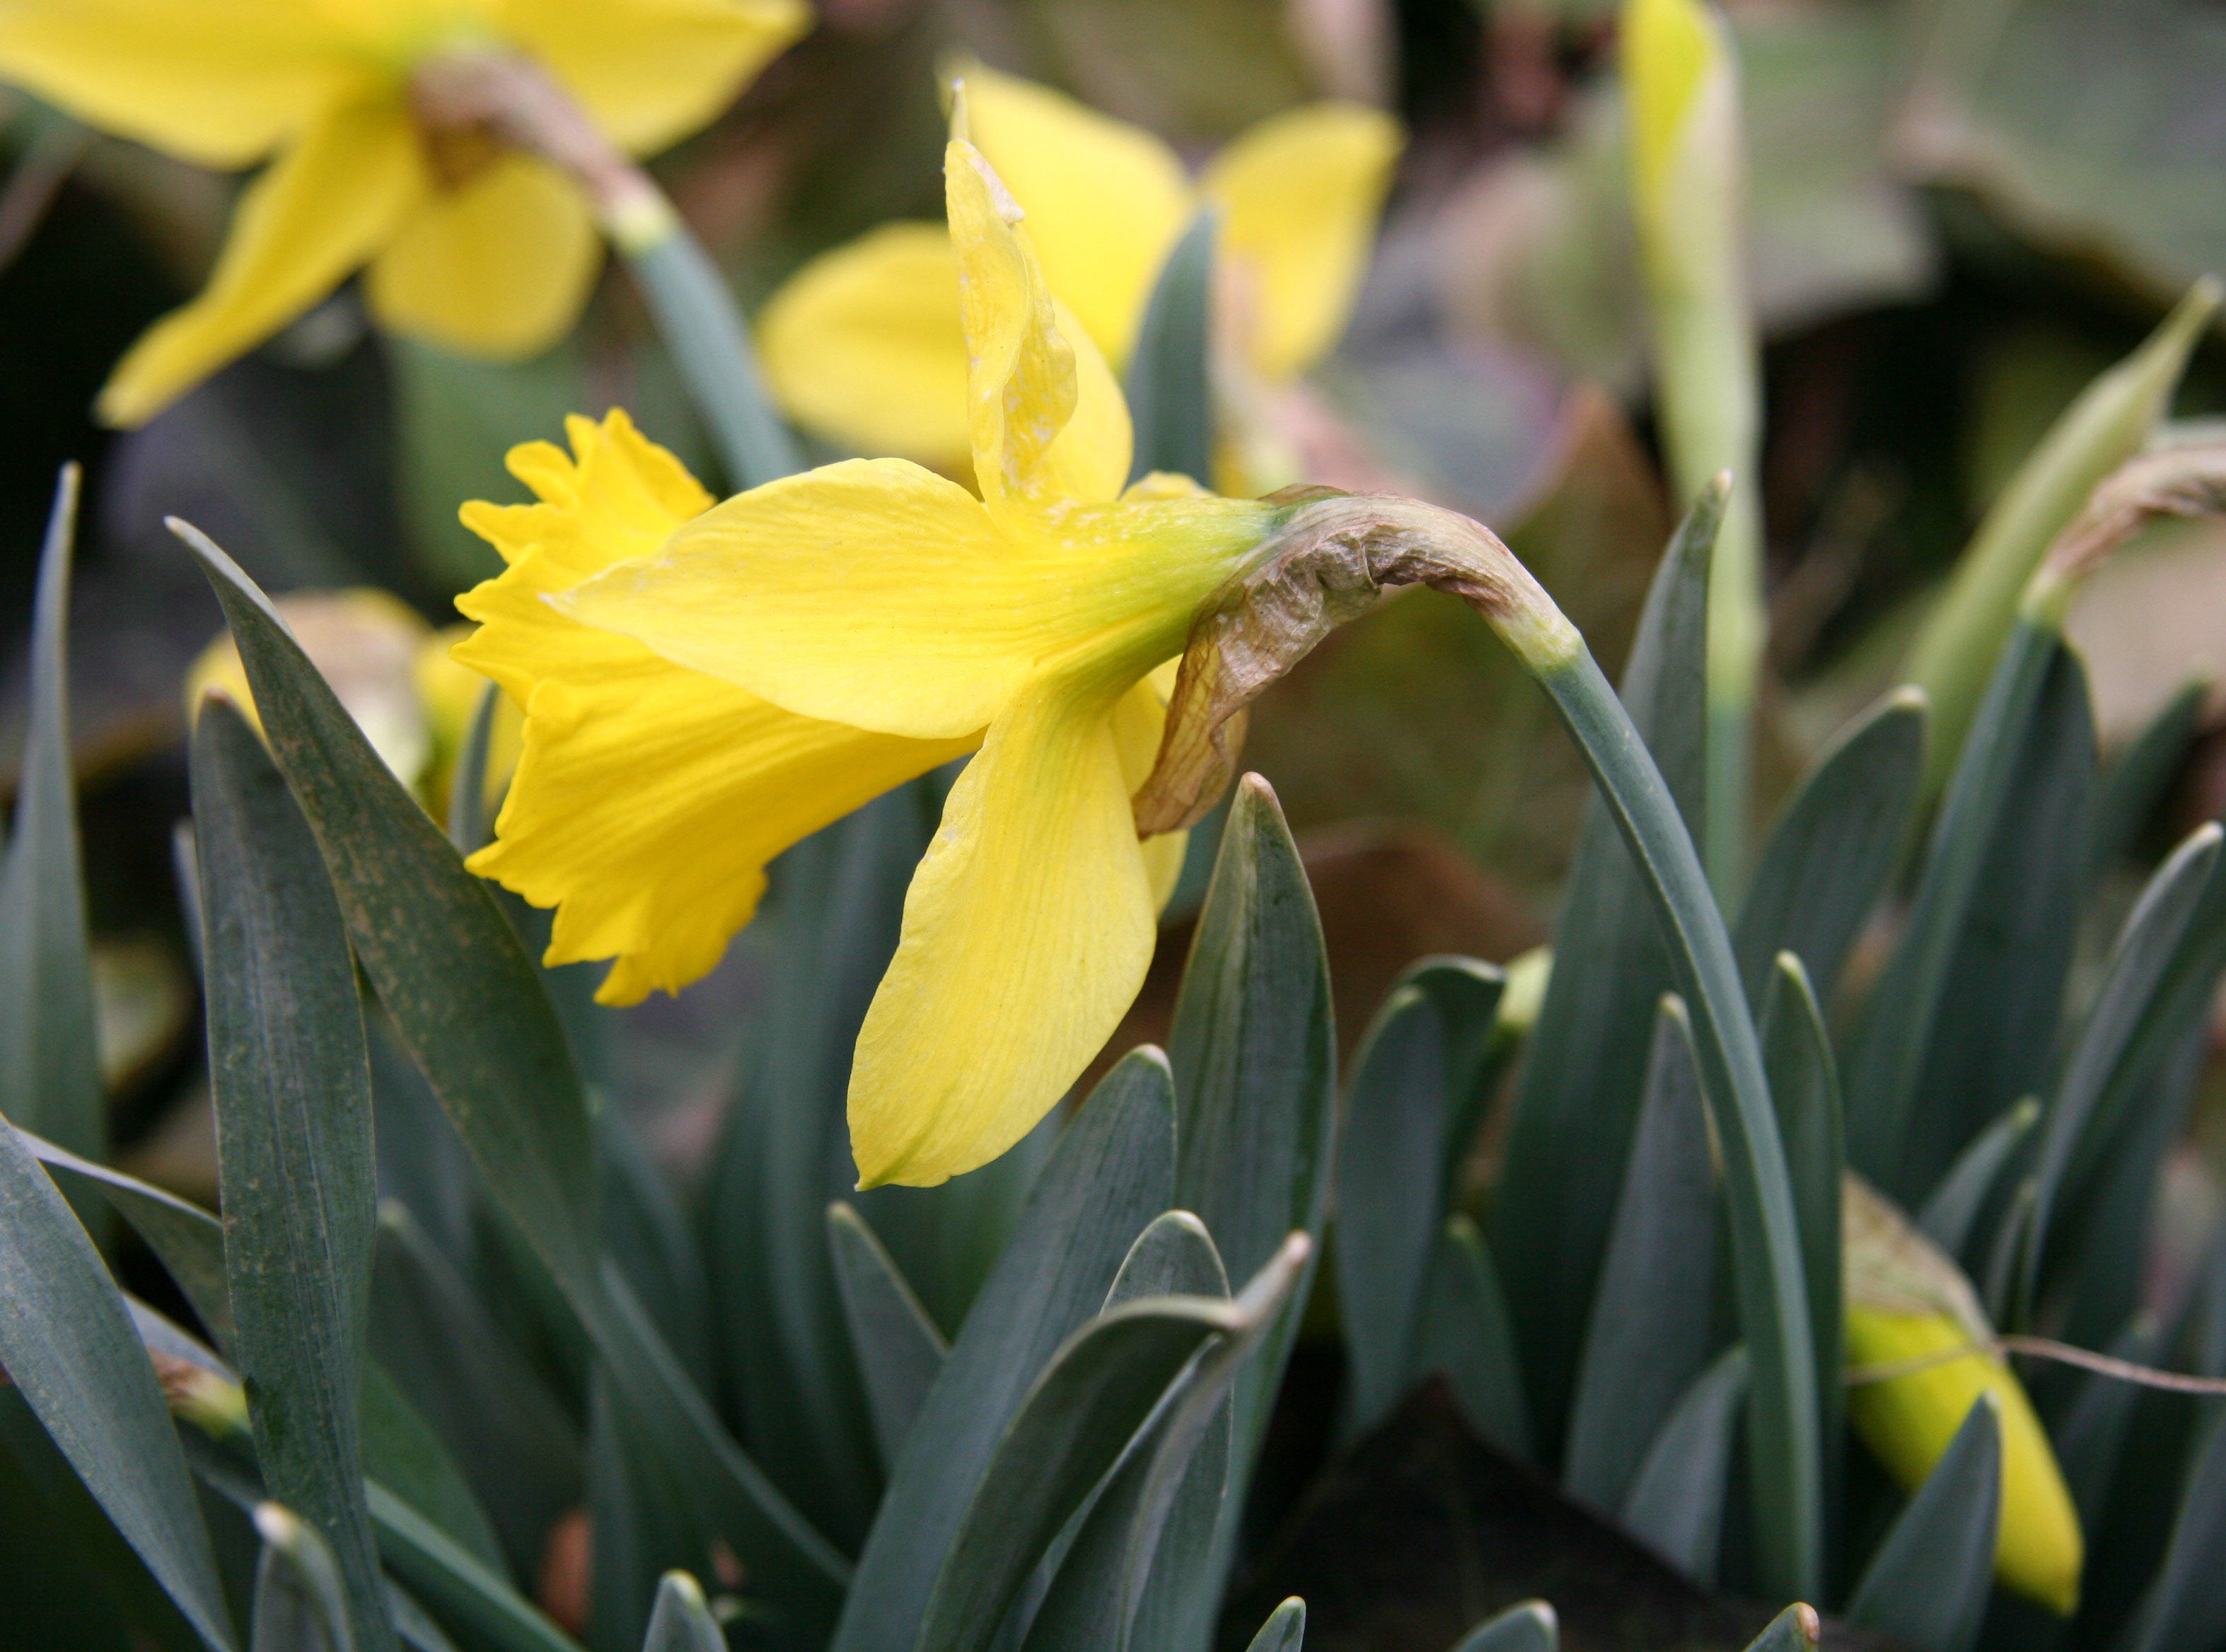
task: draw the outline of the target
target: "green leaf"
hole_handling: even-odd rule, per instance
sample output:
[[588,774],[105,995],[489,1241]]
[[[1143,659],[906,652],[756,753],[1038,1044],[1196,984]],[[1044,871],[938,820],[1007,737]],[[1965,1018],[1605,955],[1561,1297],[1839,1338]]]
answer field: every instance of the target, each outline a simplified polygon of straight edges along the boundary
[[1798,956],[1790,951],[1780,955],[1762,1007],[1759,1031],[1768,1081],[1783,1142],[1801,1245],[1814,1346],[1827,1505],[1838,1505],[1840,1456],[1844,1404],[1843,1362],[1841,1213],[1846,1148],[1837,1071],[1820,1006]]
[[[377,1360],[367,1361],[363,1376],[361,1446],[366,1472],[389,1487],[492,1567],[501,1564],[487,1515],[438,1435]],[[229,1349],[232,1336],[231,1300],[224,1270],[224,1230],[216,1216],[125,1174],[77,1159],[25,1132],[18,1137],[46,1166],[99,1191],[147,1242],[220,1349]]]
[[1644,1096],[1596,1293],[1572,1409],[1561,1483],[1571,1495],[1602,1510],[1619,1509],[1647,1451],[1683,1392],[1714,1352],[1716,1193],[1708,1128],[1684,1006],[1672,994],[1659,1007]]
[[[1170,1646],[1193,1592],[1204,1585],[1229,1472],[1231,1418],[1224,1399],[1205,1404],[1200,1395],[1221,1391],[1211,1373],[1201,1373],[1186,1386],[1180,1403],[1163,1407],[1143,1428],[1093,1497],[1070,1545],[1053,1542],[1039,1570],[1053,1573],[1028,1625],[1023,1652],[1059,1652],[1068,1647]],[[1169,1211],[1156,1218],[1137,1238],[1107,1295],[1107,1312],[1124,1302],[1170,1295],[1229,1299],[1229,1283],[1218,1251],[1202,1223],[1186,1211]]]
[[1860,1019],[1844,1075],[1850,1162],[1906,1207],[1920,1204],[1957,1153],[2007,1105],[2044,1087],[2083,876],[2087,806],[2095,758],[2083,672],[2051,627],[2021,621],[2011,636],[1937,821],[1907,926]]
[[480,695],[450,776],[447,831],[459,854],[468,856],[487,842],[489,834],[487,808],[487,772],[494,723],[504,690],[490,681]]
[[1349,1437],[1370,1430],[1396,1406],[1411,1382],[1425,1291],[1443,1219],[1442,1206],[1429,1195],[1446,1185],[1447,1050],[1441,1017],[1430,996],[1415,986],[1395,992],[1379,1011],[1357,1058],[1344,1118],[1336,1171],[1337,1241],[1334,1257],[1347,1366],[1345,1431]]
[[2096,1108],[2129,1055],[2141,1052],[2145,1023],[2162,1007],[2171,969],[2183,953],[2197,918],[2215,917],[2217,909],[2208,891],[2220,874],[2221,826],[2210,821],[2192,833],[2156,872],[2122,926],[2102,981],[2074,1043],[2045,1116],[2030,1182],[2032,1191],[2023,1229],[2018,1287],[2011,1321],[2020,1325],[2031,1318],[2038,1298],[2043,1258],[2074,1153],[2082,1144]]
[[1943,1456],[1886,1534],[1849,1598],[1846,1617],[1920,1652],[1967,1652],[1977,1639],[1992,1581],[2000,1510],[2002,1446],[1998,1401],[1984,1393],[1973,1405]]
[[913,1642],[945,1558],[999,1441],[1041,1369],[1068,1336],[1096,1312],[1137,1233],[1171,1203],[1175,1179],[1173,1078],[1165,1058],[1148,1047],[1128,1054],[1103,1080],[1065,1128],[913,1423],[858,1565],[835,1637],[836,1652],[870,1652]]
[[[350,1590],[334,1553],[314,1527],[277,1502],[265,1502],[255,1509],[255,1524],[264,1544],[258,1566],[250,1640],[251,1652],[354,1652],[357,1642],[351,1630],[353,1613]],[[378,1608],[381,1623],[385,1622],[382,1600]],[[385,1634],[391,1643],[391,1625]]]
[[705,1567],[712,1559],[703,1529],[658,1459],[655,1446],[623,1406],[615,1403],[607,1374],[601,1366],[589,1374],[586,1509],[589,1527],[589,1594],[586,1639],[602,1652],[626,1652],[641,1643],[652,1621],[662,1576],[672,1568]]
[[1746,1349],[1736,1344],[1723,1353],[1689,1386],[1664,1422],[1632,1482],[1621,1509],[1620,1522],[1630,1534],[1686,1575],[1706,1587],[1714,1585],[1737,1418],[1747,1397],[1749,1374]]
[[[1212,1235],[1233,1278],[1256,1274],[1294,1229],[1320,1242],[1330,1190],[1336,1108],[1336,1045],[1326,962],[1311,888],[1272,790],[1256,774],[1239,779],[1178,999],[1170,1045],[1180,1122],[1174,1204],[1198,1215]],[[1260,1353],[1238,1373],[1232,1399],[1232,1453],[1229,1488],[1206,1579],[1176,1644],[1202,1646],[1209,1636],[1253,1469],[1311,1281],[1302,1281],[1282,1321],[1269,1329]]]
[[[725,1381],[747,1444],[763,1465],[831,1535],[854,1546],[863,1539],[891,1457],[881,1456],[827,1239],[827,1206],[836,1198],[856,1198],[845,1111],[851,1058],[863,1016],[897,944],[905,891],[932,829],[931,800],[919,785],[900,788],[795,845],[772,866],[766,905],[755,923],[768,950],[768,990],[714,1164],[707,1207],[707,1251]],[[947,1204],[946,1189],[904,1191]],[[880,1196],[868,1195],[860,1204],[870,1212]]]
[[368,1064],[354,972],[341,919],[315,840],[255,733],[229,702],[204,706],[194,731],[192,781],[203,925],[208,1053],[224,1204],[226,1274],[235,1323],[234,1356],[246,1385],[259,1462],[272,1499],[314,1528],[308,1547],[264,1537],[289,1578],[328,1562],[340,1569],[354,1645],[367,1652],[393,1647],[363,1490],[359,1420],[376,1199]]
[[22,1146],[51,1171],[60,1171],[63,1185],[77,1184],[99,1191],[156,1255],[219,1347],[229,1350],[233,1335],[232,1306],[225,1270],[223,1226],[217,1217],[198,1206],[124,1173],[86,1161],[28,1131],[18,1129],[15,1134]]
[[1733,941],[1751,1003],[1761,1004],[1778,953],[1790,950],[1803,960],[1818,999],[1828,1002],[1852,946],[1900,859],[1921,779],[1926,712],[1921,690],[1905,687],[1890,695],[1844,730],[1821,754],[1774,827],[1739,911]]
[[2098,876],[2133,853],[2182,768],[2199,729],[2201,715],[2213,684],[2205,677],[2189,681],[2168,701],[2106,772],[2096,810],[2089,870],[2089,878]]
[[1980,1220],[1998,1196],[2004,1172],[2026,1145],[2042,1110],[2038,1098],[2027,1096],[2008,1109],[1971,1142],[1943,1178],[1917,1217],[1917,1226],[1968,1271],[1972,1264]]
[[232,629],[273,754],[318,839],[360,963],[502,1209],[535,1250],[608,1366],[622,1403],[643,1412],[642,1425],[703,1519],[726,1536],[769,1599],[808,1617],[829,1612],[849,1571],[843,1557],[803,1520],[724,1432],[615,1269],[597,1267],[593,1133],[563,1033],[536,969],[485,886],[466,871],[445,837],[386,769],[260,592],[204,535],[174,519],[173,527],[201,559]]
[[80,855],[77,837],[67,708],[67,648],[71,560],[79,486],[79,471],[70,465],[60,474],[41,561],[31,646],[29,716],[13,831],[0,872],[0,1115],[90,1160],[105,1159],[107,1139],[105,1098],[99,1064]]
[[1393,993],[1410,985],[1427,994],[1436,1009],[1446,1041],[1447,1089],[1451,1103],[1446,1128],[1442,1201],[1448,1207],[1458,1196],[1462,1170],[1509,1061],[1520,1045],[1520,1036],[1501,1023],[1498,1013],[1507,985],[1506,971],[1484,961],[1451,955],[1432,955],[1415,962],[1395,982]]
[[1201,207],[1168,253],[1154,281],[1127,369],[1125,389],[1135,434],[1130,482],[1154,471],[1185,475],[1203,482],[1212,479],[1218,423],[1212,384],[1212,295],[1219,212],[1210,205]]
[[1307,1612],[1303,1599],[1293,1596],[1282,1603],[1263,1623],[1249,1643],[1246,1652],[1301,1652]]
[[0,1131],[0,1364],[82,1482],[208,1647],[230,1652],[234,1643],[207,1534],[153,1367],[95,1249],[67,1204],[15,1130]]
[[836,1275],[870,1412],[876,1442],[883,1465],[894,1463],[948,1353],[948,1345],[867,1223],[847,1202],[836,1201],[829,1207],[827,1224]]
[[674,212],[666,232],[647,246],[621,246],[621,255],[719,454],[729,492],[740,492],[806,468],[803,454],[767,397],[734,292],[700,244]]
[[709,1610],[700,1585],[691,1574],[677,1570],[665,1573],[658,1584],[653,1609],[643,1644],[643,1652],[726,1652],[727,1639]]
[[592,1121],[597,1147],[599,1209],[605,1251],[622,1269],[696,1387],[710,1391],[712,1361],[705,1267],[695,1236],[664,1172],[648,1160],[629,1124],[613,1105],[597,1104]]
[[1415,1361],[1416,1378],[1441,1372],[1447,1376],[1465,1422],[1474,1433],[1509,1455],[1526,1461],[1534,1458],[1534,1439],[1513,1333],[1495,1268],[1482,1235],[1467,1216],[1456,1213],[1447,1220],[1433,1258]]
[[1558,1618],[1551,1605],[1542,1599],[1519,1604],[1476,1626],[1457,1644],[1453,1652],[1558,1652]]
[[389,1199],[379,1208],[371,1337],[379,1363],[436,1431],[484,1501],[513,1574],[531,1577],[540,1563],[550,1524],[578,1501],[582,1470],[578,1430],[563,1405],[489,1318],[466,1283],[401,1205]]
[[2060,417],[1994,505],[1960,559],[1948,591],[1930,615],[1912,649],[1906,672],[1928,695],[1933,716],[1925,791],[1937,793],[1963,757],[1968,734],[1975,747],[1997,664],[2013,648],[2018,599],[2050,544],[2085,505],[2093,489],[2116,467],[2139,452],[2154,423],[2166,411],[2173,386],[2219,299],[2216,282],[2204,281],[2195,287],[2142,346],[2123,362],[2098,378]]
[[1745,1652],[1815,1652],[1821,1640],[1821,1623],[1816,1611],[1804,1604],[1796,1604],[1784,1610],[1748,1647]]
[[[1292,1296],[1312,1245],[1298,1233],[1234,1301],[1198,1297],[1142,1297],[1115,1305],[1076,1332],[1050,1362],[1014,1417],[981,1479],[936,1582],[918,1643],[920,1652],[970,1652],[988,1647],[1045,1549],[1201,1353],[1205,1362],[1173,1403],[1196,1415],[1199,1432],[1172,1426],[1155,1457],[1143,1504],[1165,1517],[1161,1497],[1172,1498],[1205,1422],[1222,1401],[1238,1361],[1252,1354]],[[1138,1527],[1144,1560],[1156,1548],[1157,1532],[1148,1522]]]
[[427,1605],[458,1631],[498,1652],[580,1652],[580,1648],[495,1573],[427,1519],[373,1481],[367,1485],[369,1504],[385,1565]]
[[2226,1638],[2226,1592],[2219,1589],[2218,1559],[2226,1550],[2226,1410],[2214,1409],[2195,1447],[2161,1566],[2140,1608],[2130,1645],[2134,1652],[2204,1652]]
[[[1554,940],[1555,963],[1517,1086],[1489,1234],[1518,1338],[1542,1461],[1560,1460],[1593,1287],[1613,1217],[1644,1078],[1657,1001],[1671,982],[1663,941],[1644,878],[1621,836],[1613,811],[1597,797],[1587,808]],[[1711,491],[1681,525],[1657,568],[1624,673],[1621,693],[1635,730],[1654,754],[1689,829],[1699,826],[1705,728],[1704,659],[1709,558],[1727,496]]]

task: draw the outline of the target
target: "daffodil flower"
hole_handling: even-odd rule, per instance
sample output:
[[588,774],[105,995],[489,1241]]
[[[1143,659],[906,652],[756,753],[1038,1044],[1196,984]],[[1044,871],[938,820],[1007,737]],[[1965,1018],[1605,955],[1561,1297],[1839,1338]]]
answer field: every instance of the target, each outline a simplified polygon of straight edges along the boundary
[[983,498],[904,460],[851,461],[766,485],[716,505],[670,456],[641,439],[622,416],[572,426],[573,453],[530,446],[511,461],[542,503],[465,511],[511,564],[458,605],[483,626],[458,655],[503,683],[528,709],[524,756],[491,844],[471,864],[557,912],[550,959],[616,958],[601,996],[622,1003],[700,976],[753,912],[773,855],[891,786],[971,751],[908,895],[900,947],[864,1023],[850,1088],[853,1144],[863,1182],[934,1183],[990,1160],[1034,1125],[1094,1056],[1134,996],[1154,948],[1155,905],[1180,866],[1180,834],[1140,841],[1131,803],[1161,745],[1167,673],[1206,600],[1262,547],[1280,507],[1208,497],[1181,479],[1153,478],[1124,493],[1131,439],[1125,403],[1097,348],[1048,293],[1017,210],[972,146],[953,143],[945,168],[970,375],[970,436]]
[[[1023,207],[1048,286],[1116,368],[1127,362],[1161,264],[1201,205],[1218,209],[1217,354],[1222,390],[1240,401],[1272,396],[1328,352],[1346,324],[1401,137],[1391,118],[1364,105],[1326,101],[1263,120],[1223,151],[1193,185],[1177,155],[1152,134],[1091,111],[1047,88],[976,67],[966,74],[967,133]],[[957,269],[952,238],[940,225],[890,223],[808,264],[772,298],[760,316],[760,348],[771,390],[794,419],[827,439],[860,452],[897,454],[957,472],[969,443],[966,351],[955,321]]]
[[[1852,1172],[1844,1183],[1845,1342],[1848,1364],[1881,1368],[1885,1380],[1856,1382],[1848,1391],[1848,1414],[1855,1432],[1899,1483],[1912,1490],[1930,1474],[1974,1404],[1987,1395],[1997,1403],[2001,1437],[2001,1490],[1994,1570],[2000,1583],[2067,1617],[2077,1608],[2084,1547],[2078,1517],[2045,1433],[2015,1375],[1992,1346],[1994,1334],[1971,1286],[1954,1261]],[[1905,1361],[1922,1367],[1896,1375],[1891,1369]]]
[[550,160],[505,143],[488,124],[436,118],[426,99],[427,71],[469,54],[525,54],[564,89],[610,142],[638,155],[660,149],[709,121],[806,20],[796,0],[0,0],[0,73],[98,126],[206,166],[233,169],[275,156],[242,196],[229,238],[204,292],[152,328],[127,354],[100,397],[100,416],[113,424],[137,425],[217,368],[263,341],[367,264],[367,302],[382,325],[476,354],[523,359],[551,345],[575,321],[599,264],[595,229],[580,186]]

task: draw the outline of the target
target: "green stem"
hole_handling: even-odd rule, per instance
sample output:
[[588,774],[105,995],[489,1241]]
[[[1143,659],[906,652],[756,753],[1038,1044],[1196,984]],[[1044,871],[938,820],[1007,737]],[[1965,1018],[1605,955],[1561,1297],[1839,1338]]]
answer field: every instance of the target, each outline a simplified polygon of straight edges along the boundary
[[1739,1316],[1755,1374],[1749,1404],[1750,1469],[1759,1504],[1755,1531],[1764,1587],[1783,1598],[1813,1598],[1822,1586],[1822,1457],[1810,1309],[1784,1151],[1763,1070],[1759,1048],[1720,910],[1670,794],[1618,697],[1586,649],[1538,667],[1536,674],[1572,734],[1650,891],[1664,934],[1674,978],[1690,1013],[1695,1053],[1723,1149],[1728,1180]]
[[716,446],[730,489],[744,491],[806,468],[804,454],[768,399],[753,347],[728,285],[701,245],[654,186],[640,176],[661,213],[639,211],[612,224],[612,238],[658,328],[676,366]]

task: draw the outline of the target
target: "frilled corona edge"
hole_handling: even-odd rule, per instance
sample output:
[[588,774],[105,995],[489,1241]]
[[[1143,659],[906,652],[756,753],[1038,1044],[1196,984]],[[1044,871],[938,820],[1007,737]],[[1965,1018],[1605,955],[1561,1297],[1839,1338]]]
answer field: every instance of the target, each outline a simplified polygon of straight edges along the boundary
[[1132,800],[1137,830],[1142,836],[1182,829],[1205,816],[1233,777],[1248,705],[1332,631],[1362,614],[1389,589],[1419,583],[1458,597],[1475,608],[1534,672],[1565,665],[1582,651],[1582,639],[1498,536],[1466,515],[1410,499],[1309,486],[1268,496],[1288,512],[1255,558],[1204,607],[1188,637],[1154,767]]

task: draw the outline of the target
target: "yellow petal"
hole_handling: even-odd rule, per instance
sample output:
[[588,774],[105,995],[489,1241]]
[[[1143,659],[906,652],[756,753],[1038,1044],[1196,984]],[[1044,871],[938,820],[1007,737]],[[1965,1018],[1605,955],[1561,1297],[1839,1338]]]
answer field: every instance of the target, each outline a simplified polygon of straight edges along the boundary
[[523,755],[497,823],[497,841],[472,857],[471,868],[556,912],[547,963],[615,959],[596,997],[607,1004],[636,1003],[653,990],[676,992],[715,967],[732,935],[749,921],[765,884],[765,864],[795,842],[899,784],[969,750],[973,741],[913,741],[794,716],[734,687],[665,662],[636,644],[576,626],[561,669],[544,678],[528,705]]
[[1170,149],[1149,132],[1098,113],[1049,88],[977,66],[965,73],[969,137],[1000,175],[1021,206],[1052,290],[1070,307],[1103,353],[1116,362],[1126,361],[1158,270],[1191,216],[1192,194],[1181,163]]
[[99,414],[109,424],[139,425],[202,378],[254,346],[325,296],[385,243],[424,188],[417,138],[399,96],[347,103],[326,111],[244,193],[209,284],[194,302],[157,322],[127,353],[100,396]]
[[784,410],[814,434],[863,454],[905,457],[947,473],[968,463],[967,348],[960,326],[957,264],[948,232],[938,225],[893,222],[809,262],[772,296],[758,318],[760,353],[769,388]]
[[1726,50],[1720,34],[1720,25],[1701,0],[1628,0],[1619,25],[1622,78],[1629,104],[1636,194],[1642,204],[1659,201],[1688,117],[1708,76],[1720,67]]
[[333,33],[300,0],[17,0],[0,10],[0,73],[96,126],[207,166],[231,170],[258,160],[304,125],[361,73],[334,49]]
[[601,245],[588,207],[576,187],[544,161],[514,152],[501,157],[458,188],[429,193],[371,265],[366,296],[382,325],[468,353],[512,360],[536,355],[559,340],[575,323],[601,262]]
[[[2015,1376],[1994,1356],[1976,1354],[1880,1382],[1854,1385],[1848,1391],[1849,1419],[1858,1435],[1904,1486],[1913,1490],[1929,1476],[1981,1394],[1991,1394],[2000,1403],[2002,1453],[2000,1518],[1994,1566],[2000,1583],[2068,1617],[2077,1608],[2084,1549],[2078,1519],[2047,1438]],[[1850,1365],[1883,1364],[1969,1345],[1968,1330],[1947,1314],[1889,1313],[1851,1304],[1846,1314],[1847,1356]]]
[[576,416],[568,423],[571,453],[545,442],[524,443],[508,454],[509,467],[537,494],[538,504],[499,506],[475,500],[459,512],[466,525],[492,543],[507,564],[505,573],[458,598],[457,607],[482,626],[457,647],[459,660],[500,683],[523,706],[580,626],[544,600],[621,562],[657,551],[678,526],[710,507],[711,498],[670,452],[642,437],[625,412],[614,410],[601,423]]
[[970,431],[976,480],[990,513],[1012,523],[1075,502],[1112,499],[1125,484],[1133,447],[1127,408],[1110,370],[1088,338],[1061,321],[1011,199],[977,151],[963,141],[946,149],[944,172],[949,225],[961,272],[960,317],[970,357]]
[[[1123,782],[1131,797],[1143,785],[1155,762],[1164,729],[1166,713],[1180,664],[1180,657],[1164,662],[1128,692],[1114,708],[1112,726],[1123,766]],[[1189,834],[1186,830],[1153,836],[1141,844],[1155,914],[1165,908],[1181,875]]]
[[983,729],[1044,661],[1083,652],[1132,664],[1131,679],[1180,647],[1197,608],[1258,543],[1274,507],[1208,498],[1072,508],[1053,536],[1008,537],[964,488],[901,460],[850,461],[772,483],[724,502],[677,531],[658,552],[618,566],[554,599],[556,607],[582,622],[638,639],[674,663],[720,677],[805,715],[920,738],[954,738]]
[[802,34],[811,20],[809,10],[798,0],[493,0],[490,7],[499,32],[527,46],[567,84],[613,140],[638,154],[653,153],[709,123],[735,98],[769,60]]
[[995,724],[951,791],[938,832],[907,892],[900,943],[862,1028],[849,1090],[849,1124],[862,1187],[890,1181],[931,1185],[993,1160],[1030,1129],[1072,1084],[1133,1001],[1154,950],[1154,905],[1108,702],[1121,692],[1085,672],[1036,679]]
[[1375,226],[1402,143],[1398,124],[1380,111],[1354,104],[1321,103],[1287,111],[1258,124],[1218,156],[1202,181],[1202,192],[1223,210],[1219,251],[1231,315],[1222,318],[1239,334],[1243,358],[1271,382],[1295,376],[1327,353],[1343,333],[1373,244]]

